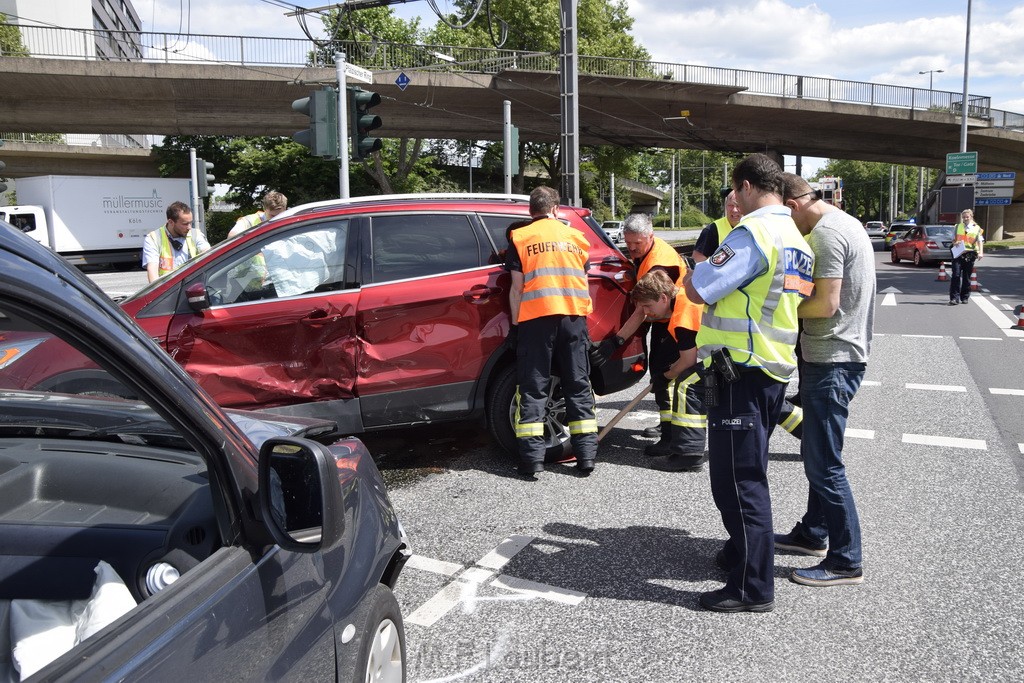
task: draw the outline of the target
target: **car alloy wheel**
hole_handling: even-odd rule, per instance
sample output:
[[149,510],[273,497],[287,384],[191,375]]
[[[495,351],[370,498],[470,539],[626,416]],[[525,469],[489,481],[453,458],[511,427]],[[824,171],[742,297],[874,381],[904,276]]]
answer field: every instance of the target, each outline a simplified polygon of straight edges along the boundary
[[[505,451],[514,456],[518,456],[518,446],[515,433],[517,377],[514,366],[508,366],[494,382],[488,398],[487,413],[489,430],[493,438]],[[544,436],[547,462],[555,462],[566,458],[565,453],[569,439],[565,403],[558,376],[552,375],[544,427]]]
[[919,251],[915,250],[913,260],[914,264],[919,267],[923,265],[923,262]]
[[895,247],[893,247],[890,252],[891,256],[891,261],[893,264],[897,264],[900,262],[900,258]]

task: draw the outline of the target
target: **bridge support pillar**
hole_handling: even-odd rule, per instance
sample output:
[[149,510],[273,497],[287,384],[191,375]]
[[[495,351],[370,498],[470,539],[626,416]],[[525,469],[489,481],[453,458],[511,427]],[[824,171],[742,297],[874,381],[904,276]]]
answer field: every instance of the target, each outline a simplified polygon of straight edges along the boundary
[[1006,227],[1004,206],[999,205],[995,206],[986,206],[983,211],[975,207],[976,220],[983,228],[985,232],[985,238],[988,240],[1000,240],[1004,238],[1004,228]]

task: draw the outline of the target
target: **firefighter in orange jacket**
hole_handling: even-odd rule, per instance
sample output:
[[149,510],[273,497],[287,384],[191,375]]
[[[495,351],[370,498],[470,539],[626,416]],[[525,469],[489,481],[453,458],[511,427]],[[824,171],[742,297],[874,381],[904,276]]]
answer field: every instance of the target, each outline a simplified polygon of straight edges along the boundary
[[534,222],[511,232],[511,243],[506,262],[512,278],[510,297],[512,326],[509,340],[516,350],[518,387],[515,430],[519,446],[519,473],[530,478],[542,471],[545,453],[544,424],[553,359],[557,362],[564,396],[571,443],[577,460],[576,468],[585,475],[593,471],[597,450],[597,423],[594,397],[589,378],[590,367],[588,353],[590,346],[587,317],[592,309],[587,276],[589,243],[584,234],[556,219],[560,198],[554,189],[541,185],[530,194],[530,212]]

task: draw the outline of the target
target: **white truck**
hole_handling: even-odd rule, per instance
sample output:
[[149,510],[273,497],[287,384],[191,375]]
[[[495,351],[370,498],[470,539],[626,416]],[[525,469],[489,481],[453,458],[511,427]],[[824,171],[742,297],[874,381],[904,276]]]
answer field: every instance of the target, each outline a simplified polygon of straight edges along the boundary
[[36,176],[16,180],[17,206],[0,206],[0,217],[63,256],[75,265],[118,264],[141,264],[141,251],[146,234],[166,223],[166,206],[178,200],[189,204],[190,188],[189,179],[86,176]]

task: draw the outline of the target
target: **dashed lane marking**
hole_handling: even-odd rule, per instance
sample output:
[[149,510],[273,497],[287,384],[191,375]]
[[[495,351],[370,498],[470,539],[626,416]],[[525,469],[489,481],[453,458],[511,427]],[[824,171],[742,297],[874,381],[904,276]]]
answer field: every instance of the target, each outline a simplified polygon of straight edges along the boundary
[[906,383],[905,388],[910,389],[937,391],[966,392],[966,387],[953,385],[936,385],[928,384]]
[[1019,449],[1022,454],[1024,454],[1024,443],[1019,443],[1018,446]]
[[855,429],[847,428],[844,433],[846,437],[866,439],[875,439],[875,430]]
[[477,595],[480,586],[488,582],[490,586],[510,591],[523,599],[539,598],[563,604],[577,605],[588,596],[584,593],[571,590],[496,573],[516,555],[535,540],[532,536],[514,535],[505,539],[496,547],[473,565],[467,568],[460,564],[413,555],[407,563],[406,567],[449,576],[454,579],[405,618],[405,622],[427,627],[435,623],[459,604],[470,610],[480,600]]
[[937,339],[941,339],[945,337],[942,335],[918,334],[904,334],[900,337],[909,338],[918,338]]
[[882,382],[878,381],[868,380],[864,380],[861,386],[880,386]]
[[990,388],[989,390],[992,394],[1001,395],[1024,396],[1024,390],[1020,389],[991,388]]
[[965,340],[992,341],[1003,341],[1003,338],[995,337],[979,337],[967,336],[963,336],[958,339]]
[[930,435],[910,434],[903,434],[902,442],[906,443],[930,446],[973,449],[976,450],[987,450],[987,444],[985,440],[966,439],[953,437],[943,437]]

